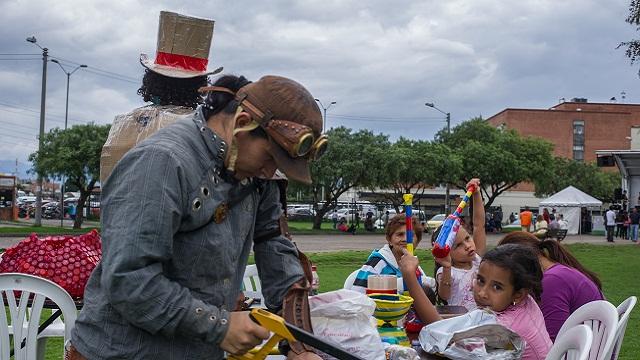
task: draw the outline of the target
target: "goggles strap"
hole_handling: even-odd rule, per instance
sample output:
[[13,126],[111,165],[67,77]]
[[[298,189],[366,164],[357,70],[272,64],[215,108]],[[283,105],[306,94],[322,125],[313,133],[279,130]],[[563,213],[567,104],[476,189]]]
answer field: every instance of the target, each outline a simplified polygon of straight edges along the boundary
[[236,172],[235,171],[235,167],[238,157],[238,147],[236,142],[232,140],[232,143],[230,147],[229,157],[229,161],[227,166],[227,170],[232,173]]
[[201,93],[214,91],[212,92],[220,92],[227,93],[231,95],[237,95],[233,91],[229,89],[224,87],[214,86],[207,86],[203,87],[200,87],[197,91]]

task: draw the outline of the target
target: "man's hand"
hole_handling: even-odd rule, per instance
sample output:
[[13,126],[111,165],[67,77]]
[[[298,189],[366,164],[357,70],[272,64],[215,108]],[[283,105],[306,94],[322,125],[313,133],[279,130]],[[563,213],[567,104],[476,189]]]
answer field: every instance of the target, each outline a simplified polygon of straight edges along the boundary
[[321,360],[322,358],[315,353],[313,352],[307,351],[300,354],[297,354],[290,350],[287,356],[287,360]]
[[234,355],[241,355],[258,345],[264,340],[268,339],[271,333],[266,329],[255,323],[249,316],[249,311],[244,311],[242,312],[231,312],[229,318],[229,326],[225,337],[220,344],[220,347],[227,352]]

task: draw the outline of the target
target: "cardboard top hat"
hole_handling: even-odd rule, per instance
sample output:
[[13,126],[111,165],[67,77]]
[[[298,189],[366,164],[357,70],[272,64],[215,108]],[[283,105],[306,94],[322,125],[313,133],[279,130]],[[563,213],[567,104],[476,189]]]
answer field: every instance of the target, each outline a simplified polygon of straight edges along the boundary
[[187,16],[171,12],[161,11],[160,16],[156,59],[152,62],[145,53],[140,55],[140,62],[145,68],[162,75],[174,78],[190,78],[220,73],[224,68],[220,67],[212,71],[207,70],[209,53],[213,35],[214,21]]

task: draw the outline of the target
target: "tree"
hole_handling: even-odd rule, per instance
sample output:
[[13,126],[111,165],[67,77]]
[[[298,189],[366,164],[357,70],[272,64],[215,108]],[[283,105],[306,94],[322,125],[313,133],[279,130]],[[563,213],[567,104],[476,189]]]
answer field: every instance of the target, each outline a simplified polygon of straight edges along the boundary
[[[640,57],[640,40],[635,39],[630,41],[620,43],[616,48],[626,48],[625,55],[631,60],[631,64],[634,64]],[[636,26],[636,30],[640,30],[640,1],[636,0],[631,0],[629,7],[629,15],[625,21],[630,24]]]
[[550,173],[548,164],[552,163],[552,153],[553,145],[545,140],[532,137],[523,137],[513,130],[499,130],[489,125],[481,118],[474,118],[455,127],[450,134],[443,130],[436,135],[436,141],[448,145],[452,152],[462,159],[462,169],[461,176],[453,183],[462,190],[470,179],[477,177],[481,179],[481,189],[485,203],[485,207],[489,207],[500,194],[512,188],[519,183],[526,182],[534,183]]
[[80,228],[82,223],[84,205],[99,179],[101,150],[108,136],[110,125],[96,125],[91,123],[86,125],[76,125],[66,130],[56,128],[44,135],[39,151],[30,154],[29,159],[32,163],[34,171],[47,177],[59,179],[64,176],[68,183],[78,188],[80,195],[78,202],[77,215],[74,224],[74,228]]
[[586,163],[564,158],[556,157],[550,165],[551,171],[549,175],[545,177],[537,179],[535,183],[536,191],[536,196],[543,197],[549,196],[571,185],[595,197],[604,202],[613,202],[614,189],[619,187],[621,181],[619,172],[607,172],[599,168],[593,163]]
[[381,173],[381,178],[375,184],[378,188],[391,189],[391,192],[382,191],[381,193],[385,201],[392,204],[398,213],[403,202],[402,194],[412,193],[416,199],[423,194],[425,190],[431,186],[454,181],[459,178],[462,166],[462,162],[457,154],[453,154],[450,148],[443,144],[420,141],[416,141],[400,138],[397,142],[391,145],[389,155],[384,157],[385,163],[381,164],[385,171]]
[[[390,144],[387,136],[382,134],[374,135],[371,131],[363,130],[353,133],[351,129],[340,127],[329,130],[327,134],[330,140],[329,147],[326,154],[319,160],[311,163],[311,171],[313,183],[309,188],[312,199],[313,207],[316,213],[314,220],[313,229],[320,229],[323,216],[337,206],[338,197],[355,186],[367,187],[372,185],[384,170],[380,165],[387,153]],[[294,188],[302,186],[294,184]]]

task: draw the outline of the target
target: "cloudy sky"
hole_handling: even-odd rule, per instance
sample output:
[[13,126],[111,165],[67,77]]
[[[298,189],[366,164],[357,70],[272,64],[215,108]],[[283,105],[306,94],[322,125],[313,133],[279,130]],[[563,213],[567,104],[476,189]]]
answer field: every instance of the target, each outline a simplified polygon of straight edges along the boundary
[[[226,73],[241,74],[253,80],[265,74],[284,75],[298,80],[326,105],[333,101],[338,102],[327,111],[327,127],[344,126],[389,134],[393,140],[401,136],[417,139],[432,139],[435,132],[445,126],[445,116],[423,104],[433,101],[438,108],[451,113],[452,125],[476,116],[488,117],[506,108],[550,108],[562,98],[584,97],[593,102],[607,102],[625,92],[627,103],[640,103],[638,66],[631,66],[617,43],[637,37],[634,27],[625,22],[629,0],[536,0],[505,1],[491,0],[413,1],[283,0],[247,1],[171,1],[1,0],[0,9],[0,164],[27,166],[27,156],[37,148],[42,71],[41,50],[24,39],[32,35],[71,71],[78,63],[90,66],[71,75],[69,106],[69,124],[112,122],[114,116],[144,104],[136,93],[143,72],[138,60],[140,53],[155,54],[159,11],[168,10],[216,20],[209,68],[224,66]],[[45,129],[64,126],[66,76],[56,63],[48,63]]]

